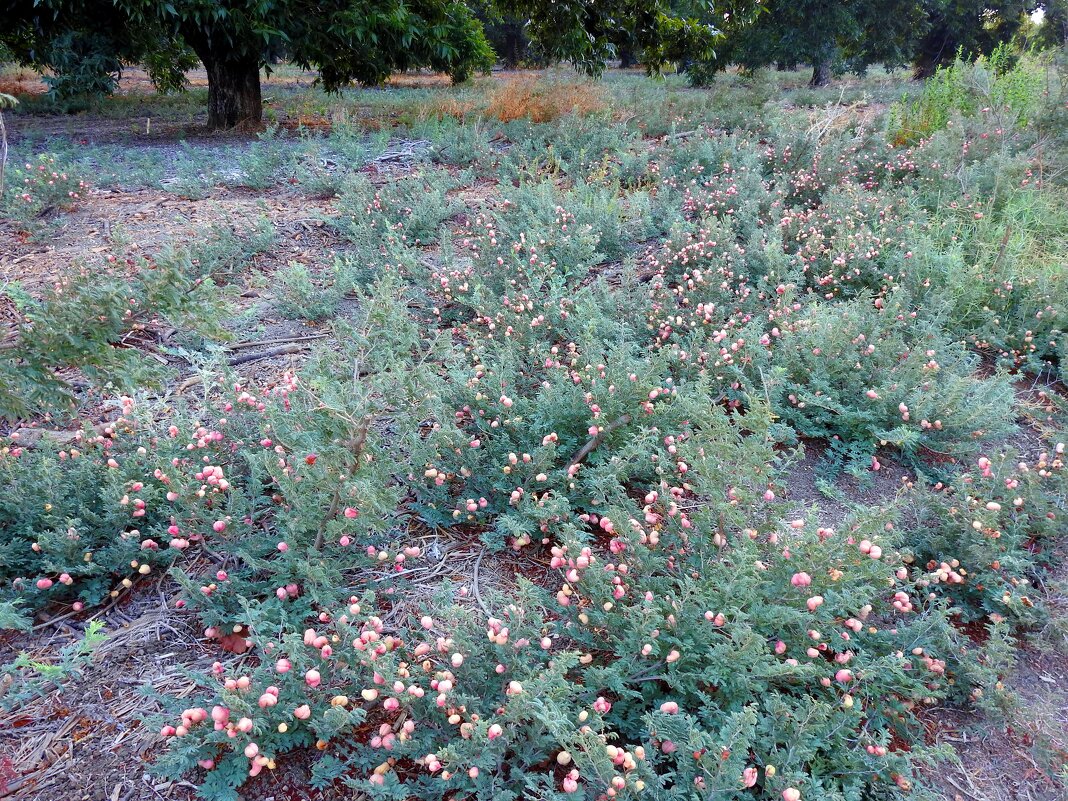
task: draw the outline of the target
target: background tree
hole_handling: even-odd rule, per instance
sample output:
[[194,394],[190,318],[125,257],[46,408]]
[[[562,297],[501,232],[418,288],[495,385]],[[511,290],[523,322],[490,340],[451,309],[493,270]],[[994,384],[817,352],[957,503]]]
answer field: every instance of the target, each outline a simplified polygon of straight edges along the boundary
[[1056,2],[1044,2],[1039,12],[1025,15],[1012,40],[1012,50],[1020,53],[1060,47],[1068,41],[1068,17],[1065,17],[1065,12],[1068,8],[1068,0],[1056,0]]
[[968,59],[988,54],[1000,43],[1010,41],[1030,14],[1041,4],[1024,0],[923,0],[923,9],[926,16],[923,31],[914,48],[913,68],[915,77],[922,78],[932,76],[939,65],[952,61],[959,51]]
[[1034,42],[1041,48],[1060,47],[1068,43],[1068,0],[1049,0],[1041,5],[1044,13],[1038,25]]
[[1068,0],[1054,0],[1054,2],[1042,2],[1040,11],[1025,16],[1013,39],[1013,48],[1020,52],[1060,47],[1068,41],[1068,17],[1065,13],[1068,9]]
[[266,65],[271,45],[281,39],[291,60],[302,68],[316,68],[325,87],[332,91],[353,80],[366,84],[381,84],[392,72],[427,66],[450,75],[454,81],[463,81],[475,70],[491,66],[491,50],[467,5],[455,0],[377,0],[356,3],[345,0],[231,0],[225,4],[210,0],[180,0],[176,3],[161,3],[154,0],[119,0],[126,3],[134,22],[162,26],[178,34],[192,49],[207,70],[209,86],[209,128],[228,128],[247,120],[258,122],[261,115],[259,70]]
[[4,3],[4,23],[0,28],[0,47],[23,65],[47,72],[43,78],[53,94],[63,99],[112,93],[116,89],[123,64],[137,61],[144,64],[157,88],[164,92],[184,86],[184,71],[196,65],[196,58],[180,39],[157,25],[131,26],[128,14],[112,0],[10,0]]
[[269,66],[271,54],[282,47],[293,62],[305,68],[318,68],[322,82],[329,91],[354,80],[366,84],[380,83],[393,72],[425,66],[448,74],[458,81],[492,64],[492,51],[468,6],[458,0],[224,0],[113,0],[17,0],[7,3],[11,26],[0,30],[0,38],[24,64],[68,74],[75,67],[87,73],[80,83],[92,92],[113,90],[121,64],[142,61],[154,65],[165,84],[184,66],[175,56],[186,50],[195,53],[207,72],[209,94],[208,127],[227,128],[261,119],[260,70]]
[[1039,27],[1038,38],[1040,46],[1047,47],[1060,47],[1068,42],[1068,0],[1050,0],[1043,4],[1044,16]]
[[924,24],[921,10],[914,0],[769,0],[764,3],[765,11],[750,24],[732,26],[721,50],[719,63],[734,63],[749,69],[775,64],[810,64],[813,70],[810,86],[822,86],[830,82],[833,73],[849,70],[861,71],[872,63],[902,64],[908,62],[910,41],[917,26]]
[[487,38],[498,60],[506,69],[514,69],[522,65],[537,61],[537,55],[531,50],[531,43],[526,31],[526,19],[502,7],[491,0],[470,0],[470,4],[477,18],[482,24]]
[[[191,51],[207,71],[209,96],[208,125],[215,130],[261,119],[260,73],[281,50],[298,66],[318,69],[323,86],[332,91],[351,81],[377,85],[394,72],[427,66],[462,82],[474,71],[491,67],[493,52],[470,4],[458,0],[39,0],[8,0],[0,40],[23,64],[54,71],[58,76],[78,75],[77,85],[94,94],[114,90],[123,63],[146,62],[164,88],[179,85]],[[718,31],[699,20],[674,15],[667,0],[559,0],[549,3],[531,0],[495,1],[502,20],[523,24],[521,30],[547,60],[568,60],[587,72],[596,73],[624,47],[650,69],[688,56],[709,57]]]
[[694,19],[718,32],[714,46],[704,53],[687,53],[677,63],[678,69],[686,74],[692,86],[704,86],[710,84],[716,73],[728,67],[744,32],[751,28],[759,16],[767,10],[767,2],[760,0],[753,2],[746,0],[725,0],[714,5],[697,0],[672,0],[672,7],[677,15]]
[[626,53],[637,63],[644,64],[648,70],[655,71],[670,62],[713,57],[719,30],[706,19],[714,4],[701,0],[692,0],[684,10],[675,10],[667,0],[567,0],[515,0],[507,5],[516,14],[528,18],[527,30],[531,40],[539,46],[549,61],[569,61],[577,68],[592,74],[600,73],[607,61]]

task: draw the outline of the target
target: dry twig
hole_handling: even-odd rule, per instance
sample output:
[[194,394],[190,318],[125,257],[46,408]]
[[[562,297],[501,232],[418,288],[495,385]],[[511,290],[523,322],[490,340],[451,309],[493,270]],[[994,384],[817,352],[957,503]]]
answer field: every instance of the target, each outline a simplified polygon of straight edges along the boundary
[[593,437],[581,448],[572,456],[567,465],[567,470],[575,465],[580,463],[594,450],[602,443],[607,436],[617,429],[631,422],[632,417],[628,414],[624,414]]

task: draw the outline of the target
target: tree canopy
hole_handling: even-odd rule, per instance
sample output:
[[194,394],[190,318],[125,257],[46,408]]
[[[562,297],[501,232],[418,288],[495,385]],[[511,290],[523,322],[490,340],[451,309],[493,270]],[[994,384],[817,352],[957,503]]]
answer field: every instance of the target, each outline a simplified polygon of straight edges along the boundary
[[80,50],[82,68],[100,76],[96,83],[104,88],[123,62],[145,61],[154,80],[173,86],[178,55],[191,52],[205,65],[209,84],[209,127],[225,129],[246,121],[258,121],[261,113],[259,71],[280,46],[297,65],[318,68],[323,85],[332,90],[352,81],[376,84],[395,71],[428,66],[460,80],[492,64],[492,51],[467,4],[455,0],[231,0],[17,0],[11,4],[14,27],[0,36],[22,62],[63,72],[64,53]]
[[825,85],[836,72],[859,71],[876,62],[895,67],[911,63],[918,77],[926,77],[961,53],[969,57],[988,54],[1000,43],[1009,41],[1039,3],[1020,0],[764,0],[763,12],[743,25],[730,26],[712,69],[734,63],[750,69],[775,64],[792,66],[803,63],[813,67],[812,85]]
[[[498,56],[514,65],[532,51],[541,63],[565,60],[594,75],[612,58],[637,61],[653,72],[668,63],[680,64],[698,83],[730,62],[750,69],[771,64],[813,66],[812,84],[826,84],[834,72],[863,69],[872,63],[913,64],[917,76],[925,76],[960,52],[973,56],[990,52],[997,44],[1010,39],[1039,4],[1030,0],[680,0],[420,0],[7,0],[0,44],[23,64],[49,71],[46,79],[57,96],[113,92],[123,64],[144,63],[157,87],[166,90],[182,87],[185,71],[200,61],[207,72],[209,89],[208,127],[227,128],[261,119],[260,73],[280,52],[300,67],[318,70],[322,84],[331,91],[351,82],[379,84],[395,71],[428,67],[462,81],[476,71],[488,70]],[[1062,4],[1050,3],[1054,18],[1064,17]]]
[[932,74],[939,65],[955,58],[958,52],[971,56],[988,54],[1000,43],[1010,41],[1028,16],[1044,4],[1027,0],[923,0],[924,26],[915,46],[913,64],[917,77],[926,77]]
[[[318,69],[324,87],[333,90],[351,81],[376,85],[396,71],[429,66],[461,82],[475,71],[489,69],[495,58],[473,4],[454,0],[24,0],[10,0],[5,18],[11,22],[0,32],[0,40],[22,63],[54,71],[57,91],[112,91],[123,63],[144,62],[158,85],[168,89],[180,84],[180,75],[195,55],[208,71],[210,128],[224,128],[261,119],[260,68],[269,67],[270,54],[281,49],[299,66]],[[586,71],[597,72],[623,41],[636,48],[643,63],[654,65],[678,58],[683,51],[708,56],[717,31],[705,23],[675,15],[664,0],[562,0],[552,3],[517,0],[500,10],[525,22],[525,32],[550,59],[568,59]]]
[[873,63],[902,63],[908,60],[908,40],[910,33],[920,23],[922,15],[914,0],[846,0],[839,2],[824,0],[769,0],[766,11],[753,24],[739,31],[728,54],[738,64],[752,68],[774,63],[794,65],[800,63],[811,65],[813,69],[811,85],[823,85],[829,82],[833,71],[860,70]]

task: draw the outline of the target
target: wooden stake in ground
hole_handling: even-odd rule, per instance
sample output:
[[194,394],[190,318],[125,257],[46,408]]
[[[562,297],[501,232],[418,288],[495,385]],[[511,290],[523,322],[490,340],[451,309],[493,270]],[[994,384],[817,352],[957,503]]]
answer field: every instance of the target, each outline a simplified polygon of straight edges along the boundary
[[8,154],[8,148],[2,110],[6,108],[12,108],[19,102],[16,98],[10,95],[0,93],[0,199],[3,198],[5,183],[5,173]]

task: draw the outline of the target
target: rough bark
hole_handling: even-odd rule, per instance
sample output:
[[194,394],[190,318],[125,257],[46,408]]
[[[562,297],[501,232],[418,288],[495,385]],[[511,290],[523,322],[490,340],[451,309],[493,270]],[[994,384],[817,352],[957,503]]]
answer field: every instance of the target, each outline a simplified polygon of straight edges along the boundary
[[258,60],[248,58],[235,60],[201,55],[208,77],[208,127],[213,130],[226,130],[242,125],[259,125],[262,115],[262,103]]
[[812,87],[820,87],[829,85],[831,81],[831,66],[830,62],[819,62],[813,66],[813,71],[809,86]]

